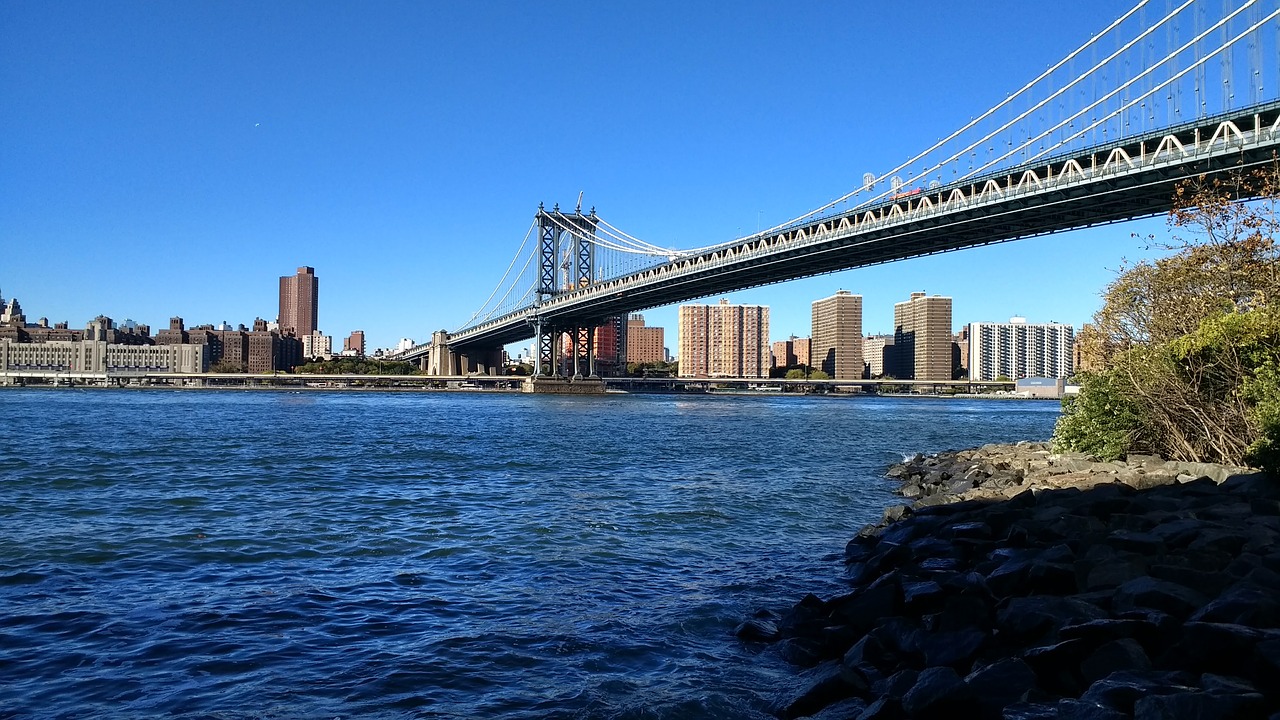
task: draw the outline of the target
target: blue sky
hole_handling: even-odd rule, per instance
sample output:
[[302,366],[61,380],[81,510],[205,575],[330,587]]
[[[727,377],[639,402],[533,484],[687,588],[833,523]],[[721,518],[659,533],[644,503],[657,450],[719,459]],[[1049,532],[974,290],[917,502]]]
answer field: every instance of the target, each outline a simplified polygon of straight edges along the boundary
[[[7,2],[0,10],[0,294],[18,297],[28,314],[81,327],[98,313],[164,327],[172,314],[192,324],[275,319],[278,278],[305,264],[317,268],[321,330],[339,337],[363,328],[372,347],[459,326],[484,301],[523,238],[539,202],[572,206],[578,195],[617,228],[666,248],[713,244],[801,214],[857,186],[864,171],[884,172],[995,104],[1129,8],[1128,2],[992,2],[801,3]],[[890,331],[893,304],[918,291],[953,296],[953,324],[1023,315],[1034,321],[1086,322],[1122,259],[1143,256],[1142,234],[1164,231],[1163,219],[1152,219],[833,274],[732,294],[731,301],[771,305],[773,338],[809,334],[810,302],[844,288],[864,295],[864,330]],[[646,311],[648,322],[665,326],[674,353],[675,308]]]

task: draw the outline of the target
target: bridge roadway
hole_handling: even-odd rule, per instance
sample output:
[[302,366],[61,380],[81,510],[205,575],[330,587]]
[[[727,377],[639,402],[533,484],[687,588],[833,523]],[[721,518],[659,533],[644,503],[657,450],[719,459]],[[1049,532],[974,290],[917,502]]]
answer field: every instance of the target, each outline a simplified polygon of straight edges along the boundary
[[[1271,102],[1074,153],[1035,161],[989,175],[914,193],[911,187],[895,198],[853,212],[816,219],[763,237],[729,245],[555,296],[539,306],[531,306],[451,334],[448,342],[453,351],[496,347],[533,336],[536,319],[555,326],[589,326],[611,316],[814,275],[1154,215],[1171,209],[1176,183],[1200,175],[1213,175],[1272,162],[1280,145],[1280,102]],[[430,345],[421,345],[399,356],[405,360],[423,356]]]

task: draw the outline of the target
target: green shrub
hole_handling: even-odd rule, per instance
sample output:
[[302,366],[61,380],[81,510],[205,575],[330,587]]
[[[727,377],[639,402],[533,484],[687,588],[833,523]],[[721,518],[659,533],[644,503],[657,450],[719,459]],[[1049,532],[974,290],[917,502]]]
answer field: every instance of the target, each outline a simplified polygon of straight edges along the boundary
[[1080,393],[1063,399],[1063,412],[1055,427],[1052,446],[1055,452],[1084,452],[1103,460],[1116,459],[1132,449],[1141,434],[1140,410],[1117,386],[1116,379],[1111,372],[1081,373],[1078,377],[1081,383]]

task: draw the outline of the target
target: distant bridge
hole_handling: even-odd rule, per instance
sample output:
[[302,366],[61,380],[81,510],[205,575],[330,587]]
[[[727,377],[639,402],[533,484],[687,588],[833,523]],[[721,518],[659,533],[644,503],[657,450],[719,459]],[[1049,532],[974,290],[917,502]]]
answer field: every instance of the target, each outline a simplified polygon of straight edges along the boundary
[[[611,316],[808,276],[1159,214],[1172,208],[1175,185],[1190,178],[1219,175],[1273,163],[1280,148],[1280,46],[1280,0],[1247,0],[1229,9],[1203,0],[1188,0],[1148,21],[1149,0],[1145,0],[1008,99],[901,166],[878,176],[868,173],[858,190],[783,225],[738,240],[695,250],[668,250],[630,236],[591,213],[539,209],[529,233],[538,233],[531,254],[523,254],[529,235],[489,302],[465,326],[397,355],[438,371],[490,369],[502,345],[537,336],[539,373],[556,366],[566,340],[578,371],[590,371],[594,348],[593,328]],[[531,274],[509,272],[523,256]]]

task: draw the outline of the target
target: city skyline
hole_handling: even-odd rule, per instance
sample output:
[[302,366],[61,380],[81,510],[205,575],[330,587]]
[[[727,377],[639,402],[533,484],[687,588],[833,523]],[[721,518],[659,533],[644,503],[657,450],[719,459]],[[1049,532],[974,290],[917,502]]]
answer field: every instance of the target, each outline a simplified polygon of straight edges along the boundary
[[[570,204],[579,192],[615,224],[662,246],[687,247],[721,241],[798,215],[855,186],[863,172],[887,169],[963,123],[1073,49],[1123,9],[1099,1],[1052,9],[999,1],[980,7],[803,8],[742,4],[729,21],[713,8],[690,8],[679,24],[655,9],[622,6],[572,8],[389,6],[379,12],[323,5],[297,12],[259,6],[11,5],[0,10],[0,86],[13,101],[0,110],[0,130],[19,141],[4,149],[0,180],[14,193],[0,209],[0,235],[11,261],[0,287],[50,318],[76,327],[99,314],[161,325],[174,314],[205,324],[271,315],[279,270],[308,264],[326,277],[326,326],[334,336],[363,327],[372,348],[462,325],[496,283],[539,202]],[[773,305],[775,337],[807,334],[809,300],[851,286],[865,297],[867,318],[886,318],[902,289],[921,286],[956,297],[955,316],[995,320],[1010,313],[1081,325],[1099,304],[1098,293],[1124,258],[1148,252],[1129,234],[1160,231],[1159,219],[929,257],[733,293],[732,303]],[[564,106],[541,82],[564,77],[592,91],[598,100],[550,125],[537,109]],[[1008,36],[1006,50],[977,77],[952,60],[983,55],[989,34]],[[644,310],[652,325],[675,328],[675,305]],[[136,282],[120,283],[115,273],[67,272],[78,267],[127,267]],[[548,50],[535,42],[539,29],[575,39]],[[1059,31],[1048,37],[1026,31],[1051,16]],[[199,271],[218,276],[217,292],[188,278]],[[876,87],[874,111],[864,104],[868,87]],[[891,330],[872,319],[867,332]]]

